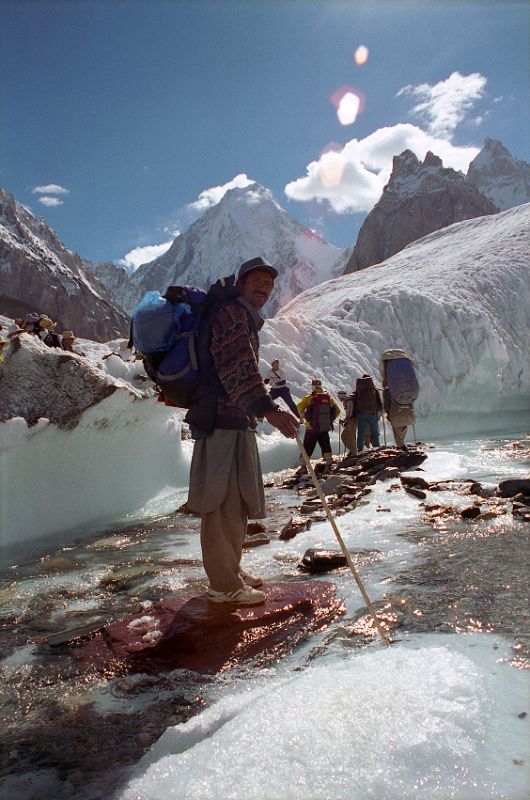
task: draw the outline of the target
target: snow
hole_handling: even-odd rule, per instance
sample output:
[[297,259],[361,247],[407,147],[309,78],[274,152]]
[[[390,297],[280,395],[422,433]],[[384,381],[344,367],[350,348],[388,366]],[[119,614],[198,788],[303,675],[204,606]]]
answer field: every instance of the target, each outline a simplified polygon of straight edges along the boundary
[[0,425],[0,459],[2,475],[2,509],[0,519],[0,542],[2,546],[25,543],[54,534],[67,540],[69,531],[83,525],[111,520],[141,506],[157,494],[167,485],[183,485],[187,479],[188,464],[179,445],[180,425],[168,409],[151,398],[139,401],[114,394],[84,413],[79,424],[72,430],[59,429],[44,419],[30,429],[22,418],[14,418]]
[[500,209],[505,210],[517,205],[530,202],[530,164],[514,157],[500,141],[486,138],[483,148],[470,164],[467,177],[468,182],[474,185]]
[[132,277],[132,282],[145,290],[155,288],[161,290],[171,284],[188,284],[205,288],[220,277],[235,274],[242,262],[257,255],[263,256],[279,270],[272,296],[265,310],[270,315],[307,286],[313,286],[342,272],[351,252],[349,248],[341,249],[333,246],[291,217],[277,202],[270,191],[253,182],[247,187],[230,189],[218,204],[211,208],[184,233],[177,237],[168,252],[157,259],[139,268]]
[[261,333],[263,368],[275,357],[281,360],[294,396],[306,395],[312,376],[319,377],[332,392],[354,389],[355,379],[366,371],[380,379],[378,365],[381,352],[391,347],[402,347],[417,361],[421,393],[415,407],[419,419],[427,419],[422,436],[448,430],[470,431],[498,427],[500,419],[516,411],[521,419],[530,422],[530,353],[528,332],[530,328],[530,273],[528,256],[530,209],[530,203],[496,215],[467,220],[431,234],[379,265],[326,282],[297,296],[264,326]]
[[526,676],[503,662],[499,641],[485,635],[447,636],[436,634],[413,637],[387,649],[372,647],[369,652],[322,658],[301,672],[260,678],[230,694],[187,723],[168,729],[139,765],[138,774],[118,796],[119,800],[193,800],[227,800],[240,798],[278,800],[363,797],[367,800],[401,800],[405,797],[465,800],[496,798],[524,800],[527,788],[525,770],[513,763],[528,758],[528,722],[517,717],[527,706]]

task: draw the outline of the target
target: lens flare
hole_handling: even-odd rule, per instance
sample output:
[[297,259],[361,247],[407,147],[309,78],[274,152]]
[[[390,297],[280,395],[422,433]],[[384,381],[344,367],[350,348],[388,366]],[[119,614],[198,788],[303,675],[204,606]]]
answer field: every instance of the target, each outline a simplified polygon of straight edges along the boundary
[[319,178],[321,185],[325,188],[331,188],[340,185],[343,176],[345,165],[343,156],[335,152],[327,152],[321,159],[319,171]]
[[342,125],[354,124],[358,114],[360,103],[359,98],[354,93],[347,93],[341,100],[337,109],[337,117]]
[[364,109],[364,95],[358,90],[352,87],[343,86],[332,95],[331,100],[335,106],[339,122],[343,125],[349,125],[354,123],[357,117]]
[[369,54],[369,50],[365,45],[360,45],[356,50],[354,54],[354,61],[358,66],[362,66],[367,63],[368,58]]

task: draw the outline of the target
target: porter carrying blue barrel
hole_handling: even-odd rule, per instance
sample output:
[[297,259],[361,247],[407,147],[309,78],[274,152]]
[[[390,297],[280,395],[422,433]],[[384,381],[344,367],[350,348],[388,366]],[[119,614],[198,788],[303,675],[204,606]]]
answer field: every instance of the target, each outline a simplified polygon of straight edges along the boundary
[[397,403],[401,405],[408,405],[413,403],[417,399],[419,392],[419,385],[414,366],[414,363],[410,356],[403,350],[399,349],[390,349],[383,352],[380,359],[380,368],[382,377],[387,383],[391,398]]

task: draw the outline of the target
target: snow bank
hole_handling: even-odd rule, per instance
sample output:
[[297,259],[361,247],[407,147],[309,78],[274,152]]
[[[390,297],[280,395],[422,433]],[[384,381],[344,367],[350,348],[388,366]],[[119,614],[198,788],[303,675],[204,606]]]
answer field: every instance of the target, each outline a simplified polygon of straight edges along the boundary
[[353,389],[356,378],[366,371],[380,378],[378,364],[381,351],[391,347],[403,347],[417,360],[421,391],[415,410],[420,417],[431,415],[430,428],[422,424],[423,432],[438,430],[468,431],[500,427],[501,417],[515,411],[530,423],[530,287],[529,246],[530,203],[497,215],[467,220],[431,234],[379,265],[323,283],[299,295],[266,324],[261,332],[263,368],[275,357],[281,360],[294,394],[299,397],[306,393],[312,376],[320,377],[332,391]]
[[527,708],[527,676],[502,661],[499,640],[484,635],[446,636],[433,634],[397,644],[388,649],[323,658],[314,666],[286,678],[259,679],[223,699],[187,723],[168,729],[139,765],[138,774],[119,796],[120,800],[232,799],[307,800],[364,798],[375,800],[401,800],[406,797],[463,800],[502,798],[517,800],[527,797],[527,772],[517,763],[528,759],[528,720],[517,716]]
[[61,429],[44,419],[30,428],[21,417],[0,424],[1,503],[0,520],[0,544],[4,546],[61,533],[61,539],[67,539],[69,529],[90,523],[115,519],[127,512],[138,508],[167,485],[182,486],[188,481],[188,459],[183,455],[180,439],[180,423],[171,412],[153,399],[139,399],[129,394],[117,392],[83,413],[78,425],[72,430]]

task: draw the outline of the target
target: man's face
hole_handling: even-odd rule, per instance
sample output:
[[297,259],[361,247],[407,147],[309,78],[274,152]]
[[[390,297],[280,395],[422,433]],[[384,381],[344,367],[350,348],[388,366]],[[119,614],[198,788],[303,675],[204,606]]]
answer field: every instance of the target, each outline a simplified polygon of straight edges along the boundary
[[248,273],[244,278],[240,286],[241,293],[243,297],[250,305],[256,309],[260,309],[268,300],[271,294],[274,282],[272,275],[267,270],[256,269]]

